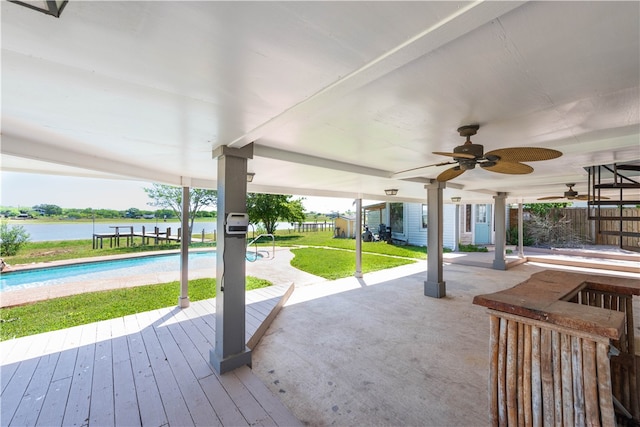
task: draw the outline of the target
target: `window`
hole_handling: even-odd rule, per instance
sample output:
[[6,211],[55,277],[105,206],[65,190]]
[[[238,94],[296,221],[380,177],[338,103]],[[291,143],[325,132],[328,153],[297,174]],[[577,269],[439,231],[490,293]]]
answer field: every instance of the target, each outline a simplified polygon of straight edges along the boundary
[[471,232],[471,217],[472,205],[470,204],[466,204],[465,207],[465,232]]
[[423,204],[422,207],[422,228],[428,228],[428,205]]
[[477,205],[476,212],[476,223],[487,223],[487,206],[485,205]]
[[404,220],[403,215],[403,203],[390,203],[390,221],[391,231],[395,233],[404,234],[403,227]]

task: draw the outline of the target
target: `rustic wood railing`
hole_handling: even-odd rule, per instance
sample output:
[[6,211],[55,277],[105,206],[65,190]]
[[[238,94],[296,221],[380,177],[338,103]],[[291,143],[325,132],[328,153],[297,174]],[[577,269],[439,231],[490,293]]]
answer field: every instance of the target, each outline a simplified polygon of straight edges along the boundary
[[619,423],[640,421],[637,372],[637,360],[634,347],[632,296],[640,294],[640,283],[636,280],[604,276],[596,276],[554,271],[545,271],[534,275],[528,280],[510,289],[492,294],[476,296],[473,303],[490,308],[490,359],[489,404],[491,425],[595,425],[614,426]]

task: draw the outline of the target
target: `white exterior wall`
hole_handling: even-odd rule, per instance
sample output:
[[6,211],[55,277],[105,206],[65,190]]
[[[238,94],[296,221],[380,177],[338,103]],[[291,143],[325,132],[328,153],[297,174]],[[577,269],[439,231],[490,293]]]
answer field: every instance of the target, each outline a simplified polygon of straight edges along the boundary
[[456,229],[455,231],[456,223],[455,219],[456,211],[456,206],[453,204],[445,204],[443,207],[443,247],[453,249],[457,247],[456,242]]
[[[426,246],[427,242],[428,228],[422,228],[422,204],[412,203],[405,203],[404,207],[405,225],[404,223],[405,231],[404,235],[407,239],[408,244],[419,246]],[[455,205],[449,204],[443,205],[443,246],[452,249],[456,247],[455,242]]]
[[414,203],[404,203],[405,217],[405,234],[409,244],[417,246],[427,246],[427,229],[422,227],[422,204]]

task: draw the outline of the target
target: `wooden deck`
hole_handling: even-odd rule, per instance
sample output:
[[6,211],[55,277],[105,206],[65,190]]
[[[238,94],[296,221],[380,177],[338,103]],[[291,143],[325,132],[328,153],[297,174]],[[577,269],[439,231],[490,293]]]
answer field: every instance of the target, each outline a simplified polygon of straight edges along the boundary
[[[31,425],[126,426],[253,425],[292,426],[301,424],[269,389],[246,366],[220,376],[209,365],[209,351],[215,343],[215,299],[194,302],[186,309],[171,307],[47,333],[0,342],[0,378],[2,387],[0,421],[1,426],[24,426]],[[248,292],[246,300],[246,325],[248,346],[254,347],[293,289],[292,285],[271,287]]]

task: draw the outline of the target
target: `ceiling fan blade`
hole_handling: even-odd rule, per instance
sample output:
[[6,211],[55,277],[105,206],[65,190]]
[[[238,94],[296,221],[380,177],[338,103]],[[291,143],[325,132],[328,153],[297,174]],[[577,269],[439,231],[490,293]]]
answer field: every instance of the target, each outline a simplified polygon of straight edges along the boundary
[[562,196],[550,196],[546,197],[539,198],[536,200],[548,200],[561,199],[564,197]]
[[485,166],[481,163],[480,166],[484,169],[494,172],[506,174],[527,174],[533,172],[534,169],[530,166],[522,163],[517,162],[505,161],[499,161],[494,164],[495,165]]
[[599,199],[602,200],[606,200],[610,198],[602,196],[598,198],[597,198],[593,195],[592,194],[590,198],[588,195],[579,195],[574,198],[576,200],[588,201],[589,200],[591,201]]
[[459,158],[469,159],[473,159],[477,158],[472,154],[466,153],[458,153],[438,152],[433,152],[433,154],[441,155],[450,157]]
[[509,162],[526,162],[548,160],[562,156],[562,152],[552,149],[528,147],[514,147],[510,148],[506,148],[493,150],[485,154],[486,159],[491,157],[489,156],[497,156],[501,160]]
[[458,176],[465,172],[465,170],[463,170],[458,166],[454,167],[446,170],[437,176],[436,180],[439,182],[445,182],[457,177]]
[[394,173],[397,174],[401,174],[399,173],[409,172],[429,167],[440,166],[442,166],[454,164],[458,163],[454,161],[450,161],[448,162],[442,162],[434,164],[426,165],[397,172]]

